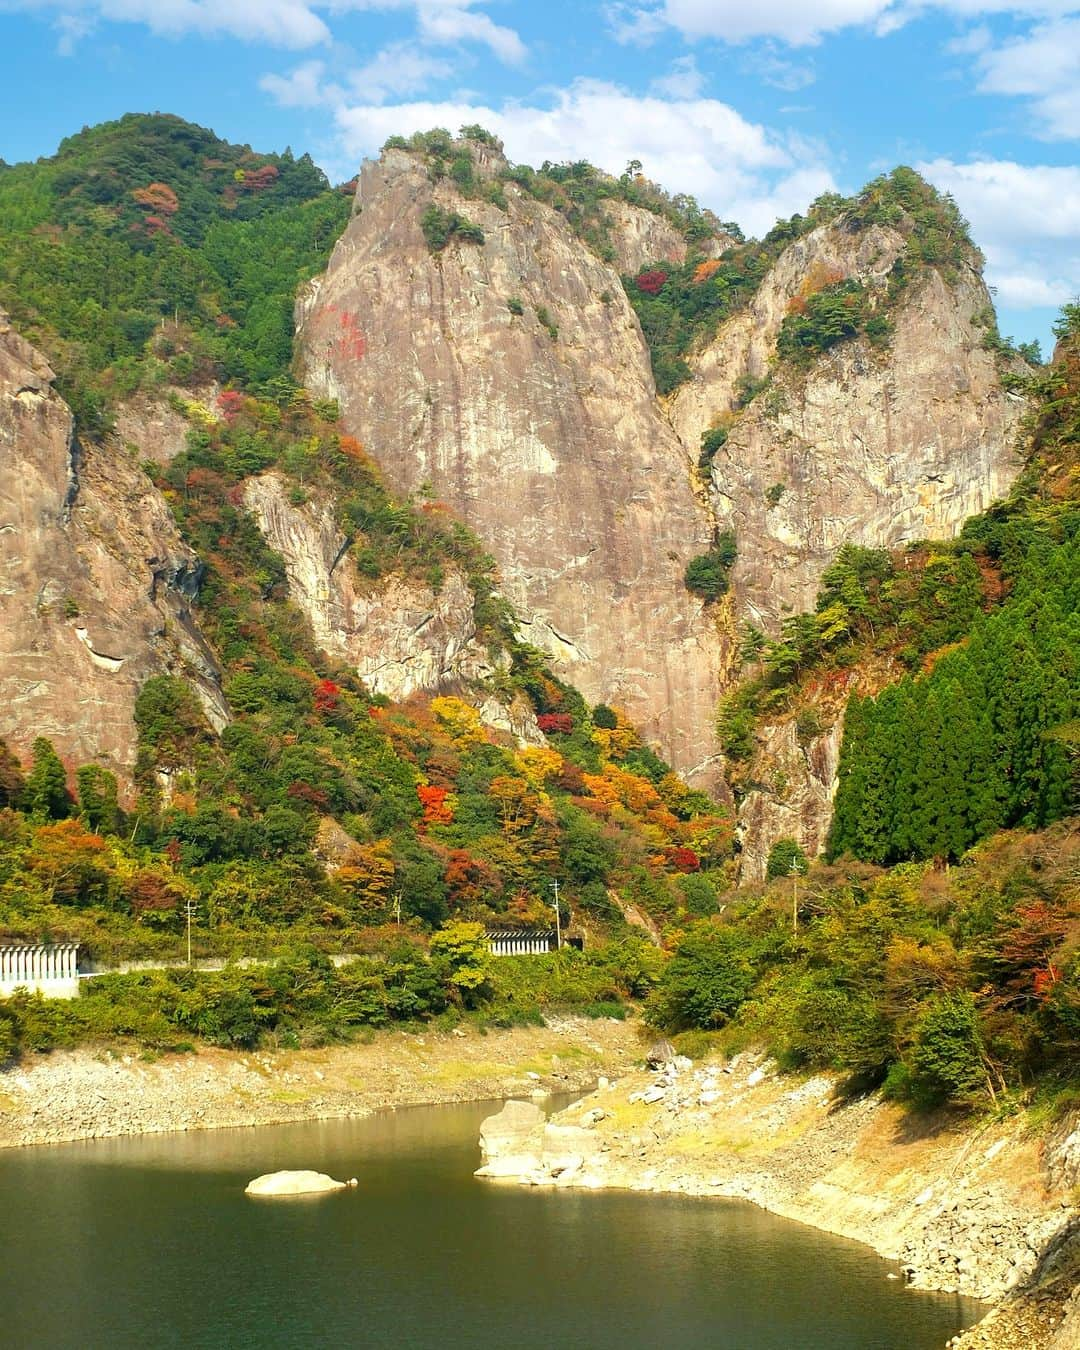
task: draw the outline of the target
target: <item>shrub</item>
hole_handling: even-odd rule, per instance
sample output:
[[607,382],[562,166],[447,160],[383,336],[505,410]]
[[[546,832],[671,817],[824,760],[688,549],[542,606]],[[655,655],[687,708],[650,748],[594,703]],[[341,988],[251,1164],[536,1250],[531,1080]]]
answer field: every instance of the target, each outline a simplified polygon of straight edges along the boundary
[[737,555],[734,533],[724,531],[708,552],[692,559],[687,566],[684,576],[684,584],[688,590],[703,597],[707,601],[714,601],[726,593],[729,587],[729,573]]
[[483,230],[456,212],[448,211],[432,202],[422,214],[420,224],[430,252],[435,253],[441,252],[455,238],[463,241],[482,245],[485,240]]
[[712,1028],[722,1026],[736,1013],[753,988],[756,973],[746,932],[705,920],[687,929],[662,976],[647,1011],[648,1020],[654,1025],[665,1029]]

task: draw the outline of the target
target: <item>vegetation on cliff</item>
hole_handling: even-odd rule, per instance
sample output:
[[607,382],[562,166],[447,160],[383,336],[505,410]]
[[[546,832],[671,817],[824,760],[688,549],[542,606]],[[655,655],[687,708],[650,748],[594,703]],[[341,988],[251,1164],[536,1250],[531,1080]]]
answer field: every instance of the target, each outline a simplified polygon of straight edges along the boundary
[[[856,196],[846,199],[832,192],[819,197],[806,212],[777,223],[760,241],[739,242],[714,259],[693,248],[682,266],[660,261],[623,280],[625,292],[637,314],[649,349],[658,392],[665,395],[691,376],[689,356],[714,336],[724,321],[749,305],[775,262],[792,242],[827,224],[852,235],[877,224],[899,230],[906,242],[880,291],[826,268],[809,269],[799,293],[792,298],[777,341],[777,360],[804,367],[835,344],[864,336],[875,346],[887,345],[891,332],[890,311],[926,268],[935,268],[951,283],[963,267],[981,267],[982,258],[953,199],[934,190],[914,170],[902,166],[872,181]],[[1019,349],[998,334],[993,322],[986,336],[1004,358],[1014,357]],[[745,403],[760,389],[749,385],[744,392]],[[1023,355],[1038,358],[1037,350],[1025,348]]]

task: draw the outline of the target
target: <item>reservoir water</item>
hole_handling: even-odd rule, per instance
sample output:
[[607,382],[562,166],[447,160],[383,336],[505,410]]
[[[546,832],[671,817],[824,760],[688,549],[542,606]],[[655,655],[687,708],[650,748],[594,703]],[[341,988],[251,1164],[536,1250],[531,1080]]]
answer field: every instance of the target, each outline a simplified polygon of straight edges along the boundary
[[[954,1332],[978,1319],[979,1305],[954,1297],[917,1293],[886,1277],[891,1268],[865,1249],[735,1202],[623,1193],[534,1190],[476,1181],[478,1125],[498,1104],[404,1110],[362,1120],[176,1134],[8,1151],[0,1155],[0,1345],[26,1350],[98,1349],[283,1350],[304,1347],[393,1347],[621,1350],[717,1347],[736,1350],[939,1350]],[[310,1199],[256,1200],[243,1196],[245,1183],[263,1171],[306,1166],[361,1182],[358,1189]]]

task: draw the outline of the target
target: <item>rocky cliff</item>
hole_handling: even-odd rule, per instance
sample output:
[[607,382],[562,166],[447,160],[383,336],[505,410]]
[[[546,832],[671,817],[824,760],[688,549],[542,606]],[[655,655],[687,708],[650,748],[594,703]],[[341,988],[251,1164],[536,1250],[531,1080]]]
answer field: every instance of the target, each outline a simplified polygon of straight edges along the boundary
[[[500,564],[504,591],[518,611],[524,636],[553,655],[589,699],[620,703],[679,768],[691,773],[706,773],[713,748],[712,719],[717,695],[720,645],[711,616],[681,584],[685,565],[709,543],[711,521],[691,489],[687,458],[655,399],[648,354],[616,273],[577,239],[561,215],[508,182],[505,209],[488,201],[462,199],[448,180],[433,182],[421,157],[392,149],[362,170],[355,213],[322,279],[307,290],[298,308],[300,362],[304,380],[317,394],[339,399],[344,426],[363,441],[398,490],[408,493],[427,481],[480,534]],[[483,245],[455,237],[440,253],[428,250],[420,220],[432,203],[466,218],[484,231]]]
[[463,572],[448,565],[438,589],[403,574],[367,581],[358,574],[330,501],[321,494],[308,494],[306,500],[292,501],[289,481],[276,472],[246,479],[242,498],[268,542],[285,563],[291,597],[309,620],[316,645],[329,656],[353,667],[371,691],[399,702],[416,693],[463,692],[477,707],[485,721],[529,743],[545,743],[530,705],[520,696],[508,704],[487,691],[498,664],[476,634],[472,592]]
[[179,537],[168,506],[128,453],[79,444],[68,407],[53,389],[53,373],[42,357],[13,331],[0,313],[0,735],[24,752],[37,735],[50,737],[63,757],[82,763],[94,759],[120,771],[131,768],[135,755],[134,701],[146,677],[165,671],[183,672],[199,690],[211,720],[223,726],[228,711],[218,688],[214,661],[191,616],[190,603],[199,586],[200,562]]
[[[1010,448],[1022,400],[1003,391],[996,355],[983,345],[989,301],[974,255],[945,280],[941,269],[921,268],[890,307],[891,340],[875,346],[865,338],[843,342],[802,368],[776,361],[777,340],[787,314],[818,289],[850,277],[881,301],[911,235],[906,222],[859,225],[845,213],[796,239],[777,256],[750,301],[691,356],[692,377],[664,401],[656,399],[643,340],[616,276],[550,207],[506,182],[506,207],[463,197],[418,154],[393,148],[363,168],[354,216],[324,275],[307,289],[298,306],[300,369],[315,392],[339,399],[344,419],[403,492],[429,482],[490,544],[527,638],[549,651],[590,698],[621,703],[677,766],[694,774],[711,765],[715,695],[735,674],[732,637],[746,618],[774,632],[785,613],[812,607],[820,574],[844,541],[891,548],[918,537],[946,537],[1007,489],[1016,469]],[[665,218],[615,200],[603,203],[618,269],[629,273],[649,262],[686,259],[686,242]],[[730,606],[703,608],[682,589],[682,571],[717,529],[733,529],[739,545]],[[429,250],[420,221],[432,204],[481,228],[483,244],[455,235],[442,250]],[[731,427],[702,494],[692,472],[704,432],[720,422]],[[805,836],[820,836],[832,788],[826,746],[819,762]],[[460,143],[482,179],[504,164],[491,148]],[[768,382],[746,406],[747,385]]]
[[983,345],[991,299],[973,261],[949,283],[938,269],[924,269],[891,309],[892,340],[877,348],[864,337],[836,345],[804,370],[776,361],[777,337],[792,303],[828,282],[852,278],[883,297],[889,272],[906,245],[900,230],[878,226],[852,231],[842,217],[795,242],[781,255],[746,310],[732,317],[693,362],[694,376],[671,397],[671,420],[689,451],[711,425],[738,412],[741,381],[770,381],[735,420],[712,464],[710,498],[719,527],[735,531],[740,553],[733,580],[744,614],[773,631],[785,613],[813,608],[820,575],[844,542],[892,549],[919,538],[952,538],[965,521],[1005,493],[1019,470],[1013,443],[1024,400],[1002,388],[997,355]]

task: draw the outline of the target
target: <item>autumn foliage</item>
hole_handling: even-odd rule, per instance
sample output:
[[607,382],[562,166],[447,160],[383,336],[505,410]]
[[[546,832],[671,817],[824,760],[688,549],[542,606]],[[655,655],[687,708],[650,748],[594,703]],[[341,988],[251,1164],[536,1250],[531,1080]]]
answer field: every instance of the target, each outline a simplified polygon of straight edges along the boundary
[[635,284],[640,291],[646,294],[655,296],[661,291],[668,278],[668,274],[658,268],[640,273],[635,279]]
[[569,714],[561,713],[546,713],[537,717],[537,726],[546,734],[569,734],[573,731],[574,723],[573,717]]

